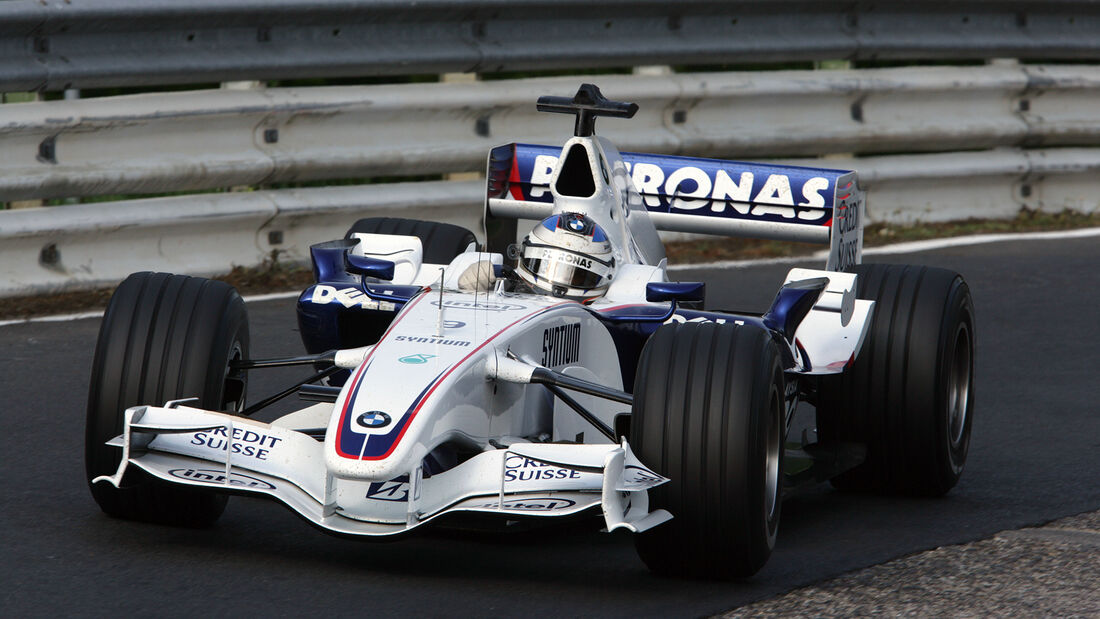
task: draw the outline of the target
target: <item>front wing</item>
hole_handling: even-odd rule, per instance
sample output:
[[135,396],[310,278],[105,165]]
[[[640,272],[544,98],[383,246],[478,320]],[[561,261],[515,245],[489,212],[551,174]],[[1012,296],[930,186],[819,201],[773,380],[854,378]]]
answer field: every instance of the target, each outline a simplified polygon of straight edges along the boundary
[[601,506],[608,531],[622,528],[639,533],[673,517],[665,510],[648,511],[648,489],[669,481],[638,462],[625,439],[621,445],[588,445],[523,443],[485,451],[445,472],[426,476],[422,466],[413,467],[407,475],[390,480],[336,478],[325,468],[324,444],[301,431],[169,402],[164,407],[140,406],[124,411],[124,433],[108,443],[122,449],[122,457],[117,473],[92,480],[121,487],[126,470],[132,465],[166,482],[233,492],[267,495],[279,500],[310,522],[334,533],[370,536],[398,535],[449,512],[478,512],[508,516],[566,516]]

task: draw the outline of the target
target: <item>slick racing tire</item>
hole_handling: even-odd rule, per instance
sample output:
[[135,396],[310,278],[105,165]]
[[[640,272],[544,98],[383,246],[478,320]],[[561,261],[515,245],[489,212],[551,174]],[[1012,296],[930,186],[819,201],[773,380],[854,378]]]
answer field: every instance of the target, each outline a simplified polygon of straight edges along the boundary
[[103,318],[94,357],[87,413],[85,456],[86,472],[92,495],[104,512],[115,517],[165,524],[197,527],[212,524],[225,510],[227,495],[163,482],[134,467],[129,468],[120,489],[106,482],[92,483],[93,478],[116,473],[123,450],[105,443],[123,432],[123,412],[133,405],[161,405],[170,400],[197,397],[190,405],[209,410],[232,412],[242,410],[246,387],[245,373],[229,369],[230,360],[248,358],[249,336],[247,313],[242,299],[230,285],[206,279],[160,273],[141,272],[131,275],[114,291]]
[[858,276],[857,298],[875,300],[872,323],[856,360],[843,374],[821,378],[817,407],[819,438],[826,444],[862,443],[867,447],[864,463],[830,480],[836,488],[918,496],[940,496],[956,485],[965,465],[973,420],[974,310],[969,287],[959,274],[945,269],[907,265],[867,264],[851,268]]
[[351,227],[344,238],[349,238],[355,233],[388,234],[420,237],[423,248],[423,262],[431,264],[449,264],[453,258],[466,251],[471,243],[477,243],[474,234],[465,228],[451,224],[400,218],[372,217],[358,220]]
[[780,515],[783,476],[784,378],[777,346],[767,331],[754,326],[705,323],[663,325],[645,344],[637,371],[629,443],[641,462],[672,481],[649,491],[650,509],[667,509],[674,518],[634,537],[637,551],[650,570],[665,575],[726,579],[752,576],[766,563],[774,546]]

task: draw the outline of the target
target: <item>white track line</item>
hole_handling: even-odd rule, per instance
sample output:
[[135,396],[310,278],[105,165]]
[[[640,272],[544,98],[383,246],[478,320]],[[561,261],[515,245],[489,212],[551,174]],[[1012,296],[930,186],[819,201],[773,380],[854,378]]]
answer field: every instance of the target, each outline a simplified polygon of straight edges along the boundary
[[[864,249],[863,255],[867,256],[922,252],[951,247],[984,244],[997,242],[1085,238],[1100,235],[1100,227],[1073,230],[1018,233],[1008,233],[952,237],[909,242]],[[753,260],[737,260],[687,264],[669,266],[668,271],[722,268],[741,268],[758,265],[777,264],[786,264],[814,260],[823,260],[827,258],[828,250],[821,250],[809,255]]]
[[1024,240],[1043,240],[1084,238],[1096,236],[1100,236],[1100,228],[1086,228],[1073,230],[1019,233],[1007,233],[945,238],[894,244],[864,250],[864,254],[871,255],[881,255],[927,251],[944,248],[965,245],[973,245],[1007,241]]
[[18,324],[34,322],[59,322],[99,317],[103,315],[103,310],[96,310],[87,312],[68,314],[44,316],[20,319],[13,319],[0,321],[0,326],[5,326],[14,324]]
[[[98,318],[102,316],[105,310],[100,310],[78,313],[35,317],[19,319],[0,320],[0,327],[15,324],[19,324],[39,322],[56,322],[77,320],[89,318]],[[259,302],[297,297],[302,291],[288,291],[282,292],[245,296],[242,298],[246,303]]]
[[[1063,231],[1057,231],[976,235],[910,242],[865,249],[863,255],[883,255],[920,252],[953,247],[1008,241],[1047,240],[1086,238],[1100,235],[1100,228],[1089,228]],[[812,260],[821,260],[826,258],[828,250],[822,250],[810,255],[752,260],[722,261],[668,266],[669,271],[724,268],[737,268],[773,264],[786,264]],[[44,322],[59,322],[102,317],[103,310],[87,312],[16,319],[0,320],[0,327],[17,324]],[[299,295],[300,291],[283,292],[245,296],[244,301],[249,303],[292,298]]]
[[296,291],[290,291],[271,293],[256,295],[244,296],[243,299],[246,303],[259,302],[297,297],[302,293],[301,289]]

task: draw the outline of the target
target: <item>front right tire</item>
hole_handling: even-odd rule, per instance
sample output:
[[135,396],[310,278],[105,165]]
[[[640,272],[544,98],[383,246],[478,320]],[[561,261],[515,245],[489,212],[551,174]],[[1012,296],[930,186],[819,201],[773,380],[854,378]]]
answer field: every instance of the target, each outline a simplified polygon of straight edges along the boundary
[[136,405],[163,405],[166,401],[194,397],[199,400],[191,405],[208,410],[232,412],[243,409],[246,385],[244,372],[230,368],[230,361],[248,358],[249,344],[248,321],[243,300],[229,284],[188,276],[145,272],[132,274],[119,285],[109,302],[102,321],[94,357],[87,412],[85,458],[87,480],[94,499],[104,512],[114,517],[172,525],[197,527],[211,524],[222,514],[227,502],[227,495],[160,481],[133,466],[128,470],[119,489],[106,482],[92,483],[93,478],[116,473],[123,449],[104,444],[123,432],[123,412]]

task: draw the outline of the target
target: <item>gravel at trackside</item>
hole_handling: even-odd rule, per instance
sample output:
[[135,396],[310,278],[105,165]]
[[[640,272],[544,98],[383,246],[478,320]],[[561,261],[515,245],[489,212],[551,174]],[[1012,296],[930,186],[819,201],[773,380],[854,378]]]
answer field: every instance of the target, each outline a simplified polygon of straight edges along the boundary
[[908,617],[1100,617],[1100,511],[1057,520],[1043,527],[1001,532],[991,538],[967,544],[938,548],[858,571],[731,611],[723,618],[791,616],[804,617],[844,617],[867,616]]

